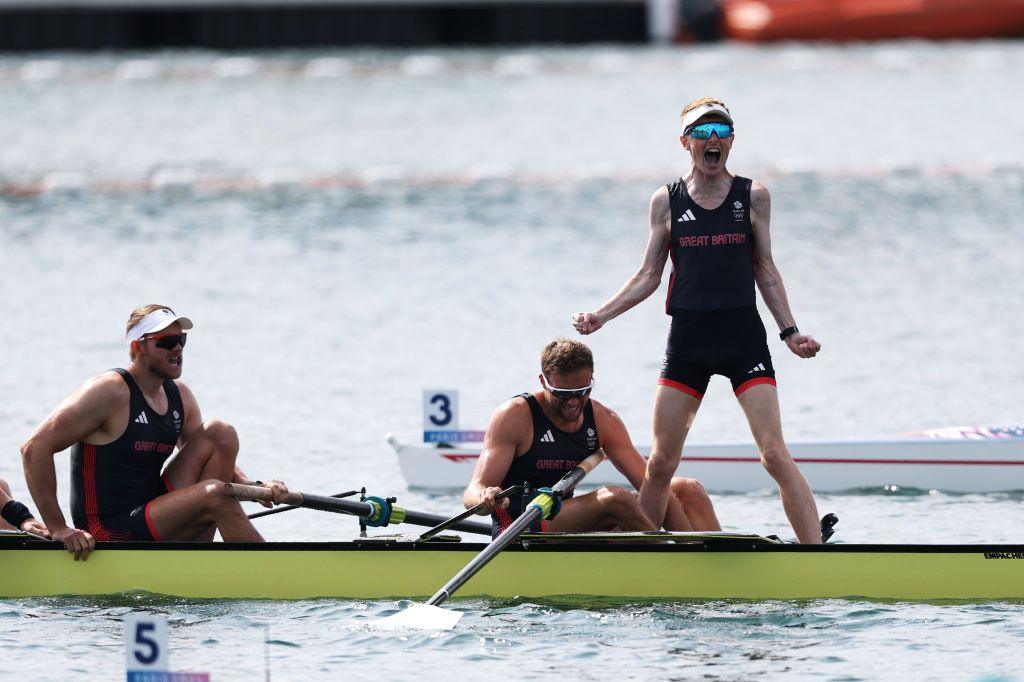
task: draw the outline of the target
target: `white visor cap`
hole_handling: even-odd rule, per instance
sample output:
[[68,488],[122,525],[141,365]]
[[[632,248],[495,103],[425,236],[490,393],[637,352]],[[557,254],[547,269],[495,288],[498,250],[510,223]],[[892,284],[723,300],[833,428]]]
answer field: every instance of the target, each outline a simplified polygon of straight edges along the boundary
[[177,315],[171,310],[167,308],[160,308],[149,313],[145,316],[126,333],[126,341],[129,346],[146,335],[163,330],[176,322],[180,323],[182,331],[193,328],[193,323],[189,318]]
[[681,130],[684,134],[687,129],[703,117],[713,114],[723,117],[730,125],[734,125],[733,120],[729,111],[725,106],[717,103],[707,103],[698,106],[686,113],[681,122]]

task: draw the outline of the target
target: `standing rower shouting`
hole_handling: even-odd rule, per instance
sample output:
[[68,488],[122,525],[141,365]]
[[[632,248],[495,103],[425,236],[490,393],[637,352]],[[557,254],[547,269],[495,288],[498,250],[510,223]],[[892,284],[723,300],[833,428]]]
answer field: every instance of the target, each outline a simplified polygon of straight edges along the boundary
[[573,314],[573,323],[578,332],[588,335],[650,296],[659,286],[667,258],[674,264],[665,311],[672,317],[667,349],[655,401],[654,442],[640,494],[642,506],[652,519],[664,518],[670,480],[679,463],[685,439],[713,373],[727,376],[746,416],[766,470],[778,484],[786,514],[801,543],[820,543],[821,535],[813,493],[784,444],[775,377],[763,324],[756,308],[755,283],[781,331],[779,335],[790,351],[802,358],[813,358],[822,347],[813,337],[798,332],[782,280],[771,254],[769,192],[761,183],[731,174],[725,167],[735,138],[732,115],[721,100],[703,97],[688,104],[681,113],[681,144],[690,154],[692,165],[686,177],[656,191],[651,200],[648,242],[642,266],[616,294],[595,311]]
[[[222,482],[251,483],[235,465],[239,442],[234,427],[217,420],[203,421],[196,398],[180,379],[187,333],[193,322],[163,305],[147,305],[132,311],[127,324],[126,340],[131,361],[127,368],[112,370],[86,381],[45,419],[21,448],[26,479],[33,498],[54,540],[60,541],[79,558],[85,559],[97,541],[168,540],[212,540],[217,530],[224,541],[263,541],[237,500],[226,493]],[[69,527],[57,500],[54,455],[73,446],[71,510],[74,527]],[[268,482],[276,500],[288,490],[280,481]],[[163,468],[177,446],[177,456]]]

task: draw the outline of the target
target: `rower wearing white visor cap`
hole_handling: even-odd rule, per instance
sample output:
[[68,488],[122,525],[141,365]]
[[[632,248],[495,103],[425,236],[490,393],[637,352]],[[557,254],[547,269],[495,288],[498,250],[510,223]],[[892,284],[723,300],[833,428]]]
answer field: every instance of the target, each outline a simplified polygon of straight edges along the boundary
[[[172,540],[211,541],[218,530],[224,541],[258,542],[263,541],[236,499],[227,493],[223,484],[234,482],[265,485],[273,491],[275,503],[288,489],[279,481],[250,481],[236,465],[238,438],[234,428],[220,420],[203,420],[197,400],[181,379],[184,349],[193,322],[163,305],[152,304],[135,309],[129,317],[125,336],[130,362],[127,368],[110,370],[85,382],[44,420],[21,448],[28,487],[50,535],[83,560],[93,550],[96,541]],[[72,447],[71,527],[57,501],[54,454]]]
[[785,512],[801,543],[821,543],[821,531],[812,491],[795,464],[783,440],[775,374],[767,344],[767,334],[756,307],[755,284],[778,325],[782,342],[798,357],[813,358],[822,347],[813,337],[799,333],[778,268],[773,261],[769,231],[770,197],[767,189],[756,181],[731,174],[726,166],[735,138],[733,116],[723,101],[705,96],[688,104],[681,113],[681,143],[692,163],[687,175],[655,192],[650,202],[649,239],[642,266],[614,296],[594,311],[573,314],[573,325],[582,334],[589,334],[650,296],[659,287],[666,262],[671,257],[673,267],[665,310],[673,318],[655,402],[654,441],[640,495],[641,506],[652,520],[664,518],[670,481],[680,463],[684,442],[713,373],[727,377],[747,418],[764,466],[779,485]]

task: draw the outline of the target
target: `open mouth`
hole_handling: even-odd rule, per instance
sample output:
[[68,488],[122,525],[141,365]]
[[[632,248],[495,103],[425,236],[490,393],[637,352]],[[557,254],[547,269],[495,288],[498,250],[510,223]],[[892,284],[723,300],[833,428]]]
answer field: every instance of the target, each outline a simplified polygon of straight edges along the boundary
[[182,362],[182,355],[173,355],[168,358],[168,363],[173,366],[181,366]]
[[722,156],[721,150],[717,148],[707,148],[704,153],[704,158],[705,162],[710,163],[716,163],[720,161]]

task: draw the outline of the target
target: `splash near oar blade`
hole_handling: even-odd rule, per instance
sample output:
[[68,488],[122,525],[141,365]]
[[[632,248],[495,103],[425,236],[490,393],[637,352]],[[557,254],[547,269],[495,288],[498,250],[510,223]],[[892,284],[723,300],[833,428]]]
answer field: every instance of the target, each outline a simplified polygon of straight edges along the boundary
[[408,618],[403,615],[419,604],[384,619],[380,626],[387,628],[452,629],[462,616],[459,612],[438,608],[440,604],[446,601],[485,566],[538,520],[552,518],[557,514],[562,498],[570,493],[583,478],[606,457],[601,449],[585,459],[549,489],[541,489],[538,494],[530,503],[524,513],[517,518],[482,551],[432,596],[425,604],[435,610],[415,609],[419,612]]
[[462,612],[443,608],[427,604],[412,604],[404,610],[373,623],[373,627],[382,629],[393,630],[415,629],[422,630],[445,630],[454,628],[463,616]]

